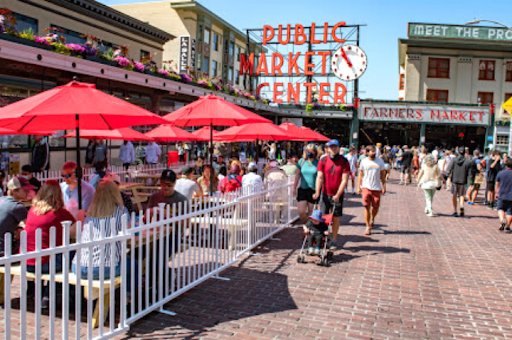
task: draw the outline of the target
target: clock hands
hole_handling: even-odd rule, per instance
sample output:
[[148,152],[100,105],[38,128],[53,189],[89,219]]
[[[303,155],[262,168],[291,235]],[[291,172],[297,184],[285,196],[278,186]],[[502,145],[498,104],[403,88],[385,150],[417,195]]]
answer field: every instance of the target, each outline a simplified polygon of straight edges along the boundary
[[343,58],[347,63],[350,68],[354,67],[353,66],[346,53],[344,49],[342,47],[341,49],[341,53]]

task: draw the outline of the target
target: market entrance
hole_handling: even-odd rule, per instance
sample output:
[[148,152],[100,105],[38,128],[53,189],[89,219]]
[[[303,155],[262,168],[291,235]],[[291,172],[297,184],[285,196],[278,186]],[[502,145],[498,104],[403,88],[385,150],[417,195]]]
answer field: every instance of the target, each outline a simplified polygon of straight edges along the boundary
[[361,145],[375,144],[380,142],[385,145],[418,145],[420,141],[420,124],[416,124],[412,123],[408,124],[401,124],[389,122],[362,122],[359,135]]
[[477,126],[451,125],[434,125],[430,124],[426,126],[425,145],[434,147],[437,146],[445,148],[453,148],[459,146],[465,146],[473,150],[477,148],[483,151],[486,135],[486,131],[485,127]]

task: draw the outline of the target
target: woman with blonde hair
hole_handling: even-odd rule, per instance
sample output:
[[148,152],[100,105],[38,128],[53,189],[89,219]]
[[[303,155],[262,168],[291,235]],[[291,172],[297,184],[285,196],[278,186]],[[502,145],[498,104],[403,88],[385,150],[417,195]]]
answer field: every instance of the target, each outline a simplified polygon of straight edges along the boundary
[[[81,242],[86,242],[98,240],[102,237],[102,228],[105,237],[109,237],[117,235],[122,230],[122,216],[128,212],[123,204],[123,200],[118,187],[113,181],[104,178],[98,185],[91,204],[88,210],[81,236]],[[103,268],[104,278],[106,279],[110,278],[110,268],[114,267],[115,276],[120,276],[120,265],[121,247],[119,241],[112,248],[111,244],[98,245],[91,248],[87,248],[82,249],[80,258],[75,257],[73,261],[72,269],[75,274],[80,274],[82,278],[87,278],[88,272],[92,271],[93,279],[99,279],[100,275],[100,269]],[[114,263],[111,262],[111,252],[114,251]],[[78,261],[81,266],[80,273],[77,273]],[[89,258],[92,257],[92,267],[89,267]],[[104,256],[100,257],[102,248]]]
[[425,158],[418,175],[417,182],[418,180],[418,186],[422,188],[424,192],[426,204],[425,209],[425,213],[430,217],[434,216],[432,208],[434,195],[437,189],[441,187],[442,182],[441,178],[441,174],[437,165],[435,158],[430,154],[425,157]]
[[[295,176],[294,189],[297,193],[297,204],[301,222],[305,222],[308,216],[312,213],[314,205],[318,201],[312,198],[315,193],[318,161],[317,156],[317,149],[314,144],[309,144],[305,147],[303,156],[297,163],[298,172]],[[300,180],[300,186],[298,185]]]
[[[50,229],[55,226],[55,246],[62,246],[63,236],[63,229],[62,222],[67,221],[75,223],[75,219],[71,213],[64,208],[63,195],[59,183],[54,180],[48,180],[41,188],[34,199],[31,208],[28,213],[25,228],[27,239],[27,252],[36,251],[36,233],[39,228],[42,232],[41,245],[41,249],[45,249],[50,247]],[[49,273],[50,265],[50,258],[47,256],[41,258],[41,272],[45,274]],[[49,296],[48,287],[44,287],[42,297],[42,308],[48,308],[49,304]],[[27,271],[35,273],[36,259],[27,259]],[[62,263],[60,253],[55,260],[55,268],[58,273],[62,270]],[[29,285],[29,295],[32,295],[33,284]]]

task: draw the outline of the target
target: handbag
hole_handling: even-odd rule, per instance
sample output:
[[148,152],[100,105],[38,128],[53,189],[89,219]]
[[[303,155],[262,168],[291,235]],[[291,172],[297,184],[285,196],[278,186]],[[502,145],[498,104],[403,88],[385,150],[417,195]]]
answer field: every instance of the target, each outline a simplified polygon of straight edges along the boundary
[[437,181],[433,180],[430,180],[426,181],[421,184],[421,188],[425,190],[428,190],[437,189],[438,185]]

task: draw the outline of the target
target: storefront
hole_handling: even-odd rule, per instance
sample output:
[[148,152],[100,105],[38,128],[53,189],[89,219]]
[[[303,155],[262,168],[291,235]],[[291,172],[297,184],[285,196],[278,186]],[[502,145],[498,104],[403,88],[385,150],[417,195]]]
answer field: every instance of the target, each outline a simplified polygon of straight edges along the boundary
[[359,140],[361,145],[380,143],[391,145],[421,145],[445,147],[467,146],[473,149],[477,148],[482,149],[486,146],[487,136],[492,136],[491,119],[489,106],[482,106],[467,104],[452,104],[426,103],[395,101],[362,101],[357,114],[360,121]]

